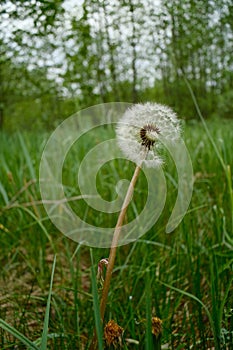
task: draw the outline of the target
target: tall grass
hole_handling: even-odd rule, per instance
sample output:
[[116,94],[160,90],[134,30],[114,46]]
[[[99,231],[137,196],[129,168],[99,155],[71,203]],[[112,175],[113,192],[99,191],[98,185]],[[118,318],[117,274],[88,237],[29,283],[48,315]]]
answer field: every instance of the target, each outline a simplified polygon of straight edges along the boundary
[[[139,349],[143,339],[148,340],[144,348],[150,348],[151,340],[144,320],[149,320],[150,308],[152,315],[160,317],[163,321],[162,345],[164,349],[231,349],[233,337],[233,291],[232,280],[233,254],[232,207],[233,121],[213,120],[207,122],[208,131],[213,139],[223,162],[222,165],[203,125],[193,120],[184,126],[184,138],[192,160],[195,179],[192,201],[188,212],[179,227],[170,234],[165,234],[165,227],[175,201],[176,195],[175,183],[177,179],[174,164],[170,160],[164,170],[167,177],[168,194],[165,208],[159,220],[149,232],[136,242],[119,248],[106,313],[106,320],[113,319],[124,329],[124,349]],[[48,135],[23,133],[9,135],[0,133],[0,239],[1,259],[0,284],[0,318],[4,320],[5,327],[0,328],[0,349],[25,349],[25,345],[6,328],[10,325],[32,342],[40,338],[43,330],[53,260],[56,253],[57,260],[52,293],[47,345],[47,349],[87,349],[98,317],[96,291],[92,291],[94,278],[92,265],[96,268],[99,260],[109,254],[107,249],[93,249],[93,264],[90,257],[89,247],[80,246],[64,237],[51,223],[42,205],[38,185],[38,170],[40,158]],[[132,176],[132,164],[122,160],[116,160],[104,166],[97,179],[99,189],[104,198],[108,198],[112,195],[115,183],[126,174],[129,180]],[[79,194],[76,185],[76,175],[78,165],[85,153],[87,143],[83,141],[82,148],[72,150],[72,155],[67,158],[64,168],[64,182],[67,193],[71,196]],[[116,215],[108,216],[90,209],[84,201],[72,202],[72,208],[82,214],[83,218],[96,225],[106,224],[114,227]],[[129,218],[141,211],[146,197],[143,174],[139,179],[134,201],[130,207]],[[93,142],[103,135],[98,134]]]

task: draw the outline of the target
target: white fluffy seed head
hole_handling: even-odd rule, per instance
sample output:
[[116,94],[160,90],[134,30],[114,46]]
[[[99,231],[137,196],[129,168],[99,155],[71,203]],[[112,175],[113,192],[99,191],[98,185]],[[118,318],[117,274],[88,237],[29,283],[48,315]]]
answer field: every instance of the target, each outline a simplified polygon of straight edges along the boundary
[[[127,158],[139,165],[143,162],[147,167],[156,167],[161,165],[164,162],[159,154],[159,150],[164,146],[164,142],[176,142],[180,137],[180,123],[176,115],[171,108],[160,104],[150,102],[143,104],[136,104],[127,110],[119,121],[117,127],[116,131],[119,147]],[[146,159],[144,158],[147,153]]]

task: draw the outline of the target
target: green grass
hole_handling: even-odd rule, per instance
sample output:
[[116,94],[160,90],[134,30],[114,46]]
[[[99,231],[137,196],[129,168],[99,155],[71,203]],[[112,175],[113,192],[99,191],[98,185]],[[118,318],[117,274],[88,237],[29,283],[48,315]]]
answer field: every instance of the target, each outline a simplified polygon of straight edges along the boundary
[[[233,120],[214,120],[207,123],[208,130],[214,142],[214,147],[201,123],[194,121],[184,125],[184,138],[192,160],[195,178],[193,195],[189,210],[179,227],[170,234],[165,234],[165,227],[175,201],[176,193],[171,180],[176,178],[174,166],[170,161],[166,167],[168,194],[165,208],[158,221],[149,232],[136,242],[119,248],[106,311],[106,322],[113,318],[124,330],[124,349],[149,349],[151,342],[146,322],[150,315],[160,317],[163,321],[162,345],[164,349],[231,349],[233,337],[233,287],[232,283],[233,257],[233,204],[232,183],[233,145]],[[46,325],[45,318],[53,261],[56,253],[56,268],[53,279],[48,333],[44,339],[48,349],[87,349],[92,337],[95,324],[98,320],[98,301],[93,270],[97,271],[98,260],[108,256],[108,249],[92,249],[93,265],[89,248],[70,241],[59,232],[50,221],[41,203],[38,181],[39,162],[48,134],[34,134],[26,133],[10,134],[0,133],[0,265],[0,318],[5,321],[0,329],[0,349],[25,349],[25,345],[7,327],[13,327],[34,344],[42,335]],[[132,164],[120,159],[104,166],[97,180],[103,198],[111,198],[115,184],[120,178],[130,179],[133,171]],[[73,156],[68,156],[64,170],[64,181],[68,195],[77,195],[76,180],[77,168],[86,151],[85,139],[79,151],[73,150]],[[72,204],[74,209],[79,210],[87,221],[97,225],[105,224],[114,226],[116,215],[97,214],[80,201]],[[146,193],[144,189],[145,179],[142,174],[137,185],[134,204],[130,207],[129,218],[142,209]],[[97,139],[103,136],[97,134]]]

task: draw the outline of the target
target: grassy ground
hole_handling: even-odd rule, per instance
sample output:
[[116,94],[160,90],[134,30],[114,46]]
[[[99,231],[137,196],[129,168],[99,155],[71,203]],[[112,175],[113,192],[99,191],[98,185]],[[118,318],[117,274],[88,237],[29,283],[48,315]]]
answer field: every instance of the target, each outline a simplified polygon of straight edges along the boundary
[[[232,349],[233,337],[233,287],[232,283],[233,257],[233,202],[231,169],[233,162],[233,121],[210,121],[207,125],[214,142],[213,146],[201,123],[191,122],[184,126],[184,138],[192,159],[195,179],[193,195],[189,210],[179,227],[170,234],[165,234],[165,225],[175,201],[176,193],[167,175],[168,193],[165,210],[153,228],[136,242],[119,248],[112,281],[106,315],[106,321],[113,319],[124,329],[124,349],[150,349],[149,345],[137,345],[133,340],[143,343],[149,311],[163,320],[162,349]],[[94,320],[90,249],[84,246],[80,246],[66,238],[52,225],[41,204],[38,182],[38,168],[41,155],[48,135],[46,133],[38,135],[20,133],[12,135],[0,133],[0,265],[0,317],[27,337],[33,341],[41,337],[42,333],[52,267],[55,253],[57,257],[54,277],[49,326],[48,349],[87,349],[93,333]],[[109,183],[113,185],[121,176],[130,179],[132,172],[132,165],[123,161],[104,169],[100,184],[104,196],[109,197]],[[25,349],[25,345],[6,331],[0,328],[0,349]],[[70,194],[75,193],[74,184],[76,173],[71,156],[65,164],[65,183]],[[92,250],[95,272],[100,259],[108,256],[108,249],[96,249]],[[98,225],[106,220],[105,214],[94,215],[90,212],[89,220]],[[144,195],[140,182],[143,178],[139,180],[137,196],[138,211],[143,204],[139,199]],[[166,167],[165,171],[175,178],[175,169]],[[85,143],[82,150],[85,154]]]

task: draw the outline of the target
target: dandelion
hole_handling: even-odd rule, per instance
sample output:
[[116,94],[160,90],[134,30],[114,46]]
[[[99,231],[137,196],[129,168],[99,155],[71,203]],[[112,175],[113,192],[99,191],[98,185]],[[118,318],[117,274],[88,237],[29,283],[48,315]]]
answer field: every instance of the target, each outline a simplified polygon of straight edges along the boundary
[[126,157],[139,165],[143,163],[148,167],[155,167],[160,166],[163,162],[160,153],[164,143],[176,141],[180,136],[180,123],[176,115],[169,107],[155,103],[146,103],[144,104],[136,104],[127,110],[118,123],[116,132],[119,146]]
[[[179,138],[180,134],[180,125],[175,113],[168,107],[158,104],[150,103],[144,104],[136,104],[126,111],[118,123],[116,132],[119,146],[127,158],[131,160],[137,164],[120,211],[114,232],[109,255],[104,283],[103,284],[102,294],[100,302],[100,316],[103,322],[105,312],[110,284],[115,261],[118,242],[128,206],[132,197],[134,190],[142,165],[144,164],[149,167],[156,167],[162,164],[162,159],[159,152],[166,142],[173,142]],[[90,349],[97,350],[97,339],[95,332]],[[109,330],[108,334],[110,338],[111,333]]]

